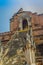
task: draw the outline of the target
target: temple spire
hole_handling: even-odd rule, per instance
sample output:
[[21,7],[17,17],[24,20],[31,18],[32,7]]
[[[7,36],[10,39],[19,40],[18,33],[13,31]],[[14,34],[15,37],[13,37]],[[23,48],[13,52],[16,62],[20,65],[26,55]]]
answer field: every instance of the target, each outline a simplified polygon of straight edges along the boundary
[[18,12],[22,12],[23,10],[23,8],[20,8]]

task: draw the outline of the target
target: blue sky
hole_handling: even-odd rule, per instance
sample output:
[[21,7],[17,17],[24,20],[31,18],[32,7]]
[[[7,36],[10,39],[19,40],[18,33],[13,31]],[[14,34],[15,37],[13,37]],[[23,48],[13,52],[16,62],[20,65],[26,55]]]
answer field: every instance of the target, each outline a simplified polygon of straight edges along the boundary
[[10,30],[10,23],[9,25],[10,21],[9,19],[13,16],[12,15],[17,12],[20,8],[23,8],[24,10],[34,12],[43,13],[43,0],[0,0],[0,34],[2,32],[6,32]]

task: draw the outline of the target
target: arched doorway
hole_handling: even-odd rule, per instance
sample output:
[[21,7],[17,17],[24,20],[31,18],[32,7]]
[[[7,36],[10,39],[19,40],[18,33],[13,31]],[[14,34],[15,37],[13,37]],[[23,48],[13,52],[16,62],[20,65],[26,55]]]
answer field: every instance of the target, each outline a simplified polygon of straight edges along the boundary
[[26,19],[25,18],[22,22],[23,30],[27,28],[28,28],[28,23]]

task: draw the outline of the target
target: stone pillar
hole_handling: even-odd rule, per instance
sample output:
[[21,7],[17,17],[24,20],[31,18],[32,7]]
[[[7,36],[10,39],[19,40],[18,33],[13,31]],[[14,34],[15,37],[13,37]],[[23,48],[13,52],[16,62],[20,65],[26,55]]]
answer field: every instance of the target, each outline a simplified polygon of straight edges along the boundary
[[32,52],[31,45],[29,43],[29,47],[28,51],[29,49],[30,61],[30,65],[32,64]]
[[27,64],[30,64],[29,57],[29,50],[27,48],[24,53],[25,57],[25,62],[26,60]]
[[28,65],[36,65],[35,60],[35,52],[34,47],[33,49],[30,43],[28,48],[28,45],[25,50],[25,60],[26,60]]
[[35,60],[35,50],[33,46],[32,48],[32,65],[36,65]]

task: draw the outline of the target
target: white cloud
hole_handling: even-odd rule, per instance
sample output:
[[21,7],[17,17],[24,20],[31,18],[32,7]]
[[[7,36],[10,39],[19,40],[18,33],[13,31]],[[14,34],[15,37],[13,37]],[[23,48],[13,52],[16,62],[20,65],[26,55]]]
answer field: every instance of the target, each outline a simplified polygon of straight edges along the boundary
[[[34,12],[43,13],[43,8],[42,7],[43,1],[41,0],[36,1],[32,0],[33,1],[29,0],[17,0],[19,3],[18,7],[19,5],[19,9],[21,7],[25,10]],[[41,5],[41,3],[42,3],[42,4]]]

